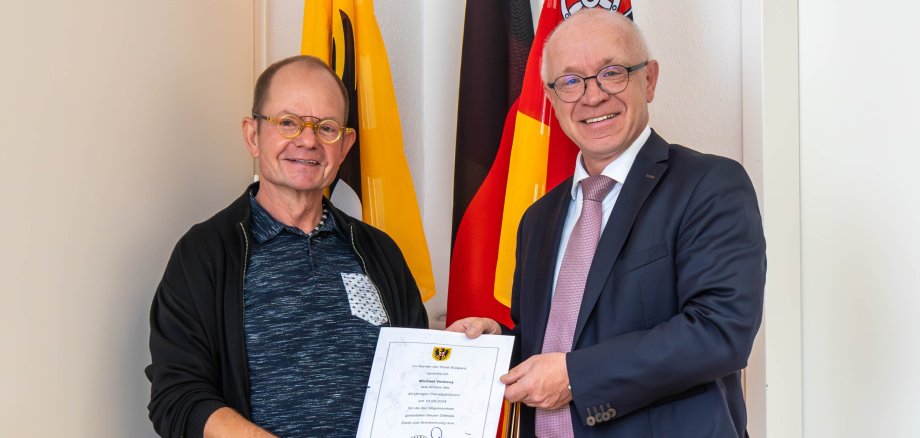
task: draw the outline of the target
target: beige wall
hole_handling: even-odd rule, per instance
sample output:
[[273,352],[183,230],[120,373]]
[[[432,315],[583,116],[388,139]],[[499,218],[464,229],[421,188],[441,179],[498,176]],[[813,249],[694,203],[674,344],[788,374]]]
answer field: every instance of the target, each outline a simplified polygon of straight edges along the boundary
[[920,147],[916,132],[920,112],[920,86],[917,81],[920,3],[890,0],[868,3],[852,0],[799,0],[800,34],[802,331],[804,437],[920,437],[920,344],[918,322],[920,293],[920,195],[916,190]]
[[912,130],[919,116],[920,87],[915,79],[918,63],[913,55],[920,30],[914,23],[920,9],[915,2],[875,1],[868,10],[862,2],[818,0],[754,1],[762,12],[762,38],[750,46],[757,58],[758,88],[750,93],[761,97],[754,134],[762,140],[764,195],[769,262],[766,316],[767,437],[915,437],[920,426],[917,414],[920,403],[920,349],[916,348],[918,293],[920,198],[914,192],[916,168],[920,152]]
[[238,123],[249,107],[253,65],[253,8],[250,2],[192,1],[49,0],[6,2],[0,8],[0,117],[3,157],[0,185],[4,191],[0,220],[0,436],[142,437],[154,435],[145,414],[150,389],[141,371],[149,360],[147,316],[152,293],[175,241],[193,223],[205,219],[240,193],[250,179],[251,162],[242,143]]
[[754,180],[761,201],[767,245],[768,264],[764,318],[747,370],[746,397],[749,415],[749,431],[752,438],[801,438],[802,420],[801,342],[800,237],[799,180],[798,43],[797,0],[752,0],[744,2],[742,9],[744,164]]

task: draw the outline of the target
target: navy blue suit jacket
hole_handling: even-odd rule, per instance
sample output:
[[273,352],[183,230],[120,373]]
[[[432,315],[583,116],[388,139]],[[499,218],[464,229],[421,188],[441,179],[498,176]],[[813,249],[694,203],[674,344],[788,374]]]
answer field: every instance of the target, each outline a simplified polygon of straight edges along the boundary
[[[746,413],[742,395],[740,370],[745,367],[761,318],[766,267],[765,244],[757,199],[747,174],[737,162],[668,143],[654,132],[637,156],[603,232],[590,269],[576,328],[573,348],[566,360],[574,400],[569,404],[576,437],[743,437],[746,433]],[[554,268],[568,207],[571,201],[571,178],[544,196],[526,211],[519,226],[511,312],[518,340],[514,359],[521,361],[540,353],[550,306]],[[533,436],[533,408],[522,408],[521,437]]]

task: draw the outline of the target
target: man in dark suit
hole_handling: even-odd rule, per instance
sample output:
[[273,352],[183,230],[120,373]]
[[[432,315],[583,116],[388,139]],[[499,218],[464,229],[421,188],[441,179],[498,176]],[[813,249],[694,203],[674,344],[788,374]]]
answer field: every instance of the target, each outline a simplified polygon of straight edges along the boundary
[[[541,73],[547,92],[563,130],[580,148],[574,175],[531,206],[520,221],[511,312],[517,341],[514,368],[504,377],[506,400],[522,403],[521,436],[558,437],[745,437],[746,417],[740,370],[745,367],[761,319],[766,266],[764,238],[757,200],[748,176],[737,162],[670,144],[649,128],[648,103],[653,100],[659,71],[634,23],[620,15],[598,10],[583,10],[560,25],[546,42]],[[497,322],[483,318],[467,318],[453,323],[449,330],[466,332],[470,337],[503,331]]]

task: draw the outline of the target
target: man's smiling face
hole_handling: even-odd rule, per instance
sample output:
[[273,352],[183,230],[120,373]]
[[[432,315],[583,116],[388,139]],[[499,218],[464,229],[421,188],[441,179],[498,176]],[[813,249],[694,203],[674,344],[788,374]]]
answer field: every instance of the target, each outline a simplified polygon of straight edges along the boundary
[[[286,138],[273,126],[266,122],[249,118],[244,129],[250,154],[259,160],[260,194],[266,193],[275,196],[295,197],[299,194],[311,193],[318,196],[332,183],[343,160],[355,140],[355,132],[343,134],[340,139],[330,144],[320,142],[311,128],[305,128],[296,138]],[[272,80],[266,101],[261,111],[270,117],[280,117],[285,115],[308,116],[321,120],[332,119],[341,126],[344,122],[345,102],[333,77],[325,70],[307,66],[303,63],[291,63],[279,69]]]
[[[600,89],[595,79],[587,79],[585,95],[571,104],[561,101],[553,90],[545,87],[562,129],[576,144],[582,152],[584,163],[589,173],[596,174],[617,157],[639,136],[648,123],[648,103],[652,101],[658,74],[658,63],[651,59],[647,66],[629,73],[628,85],[621,93],[609,94]],[[613,14],[609,12],[584,11],[574,15],[555,32],[547,43],[545,61],[546,79],[550,82],[563,75],[573,74],[585,77],[594,76],[601,69],[610,65],[632,66],[647,61],[636,36],[628,25],[615,17],[605,17],[600,14]]]

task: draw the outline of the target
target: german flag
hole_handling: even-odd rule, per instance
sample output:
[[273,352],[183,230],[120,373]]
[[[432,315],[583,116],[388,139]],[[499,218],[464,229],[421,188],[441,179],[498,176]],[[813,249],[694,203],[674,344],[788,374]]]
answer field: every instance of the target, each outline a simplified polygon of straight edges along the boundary
[[[521,90],[517,100],[504,98],[501,93],[482,84],[485,77],[494,77],[501,83],[503,76],[499,73],[481,73],[489,67],[476,64],[491,63],[493,68],[514,64],[513,60],[502,62],[490,52],[512,38],[518,44],[524,39],[505,23],[491,23],[488,14],[498,15],[498,12],[471,15],[471,6],[487,7],[474,1],[468,1],[462,61],[455,186],[471,184],[477,188],[455,188],[454,215],[454,231],[448,299],[448,324],[467,316],[486,316],[511,327],[509,308],[514,267],[517,226],[525,210],[546,192],[571,176],[578,149],[560,128],[543,88],[539,70],[545,40],[558,24],[582,8],[600,7],[632,17],[631,1],[545,0],[527,60]],[[480,114],[493,120],[505,120],[501,134],[488,122],[469,122],[466,113]],[[485,178],[476,177],[476,171],[485,166],[490,166]],[[508,83],[513,84],[513,69],[508,69]],[[470,35],[496,31],[498,36]],[[513,37],[500,39],[501,32],[509,32]],[[509,49],[506,56],[511,60],[517,53]],[[474,193],[471,198],[461,195],[465,190]],[[467,96],[478,93],[487,94],[483,97]],[[473,132],[488,127],[488,133]],[[485,162],[487,157],[494,157],[490,163]]]
[[357,140],[342,166],[329,196],[337,206],[360,205],[363,221],[384,231],[398,244],[419,287],[423,300],[428,300],[436,293],[430,258],[411,176],[404,153],[400,120],[387,55],[374,13],[372,0],[305,0],[301,53],[325,60],[344,82],[350,98],[349,125],[357,130]]
[[502,219],[499,212],[503,204],[507,176],[512,124],[507,123],[508,114],[515,114],[533,38],[533,23],[529,0],[496,1],[492,0],[467,0],[464,24],[455,162],[452,251],[449,283],[447,324],[466,316],[486,316],[511,326],[507,306],[495,300],[492,293],[497,255],[497,247]]

